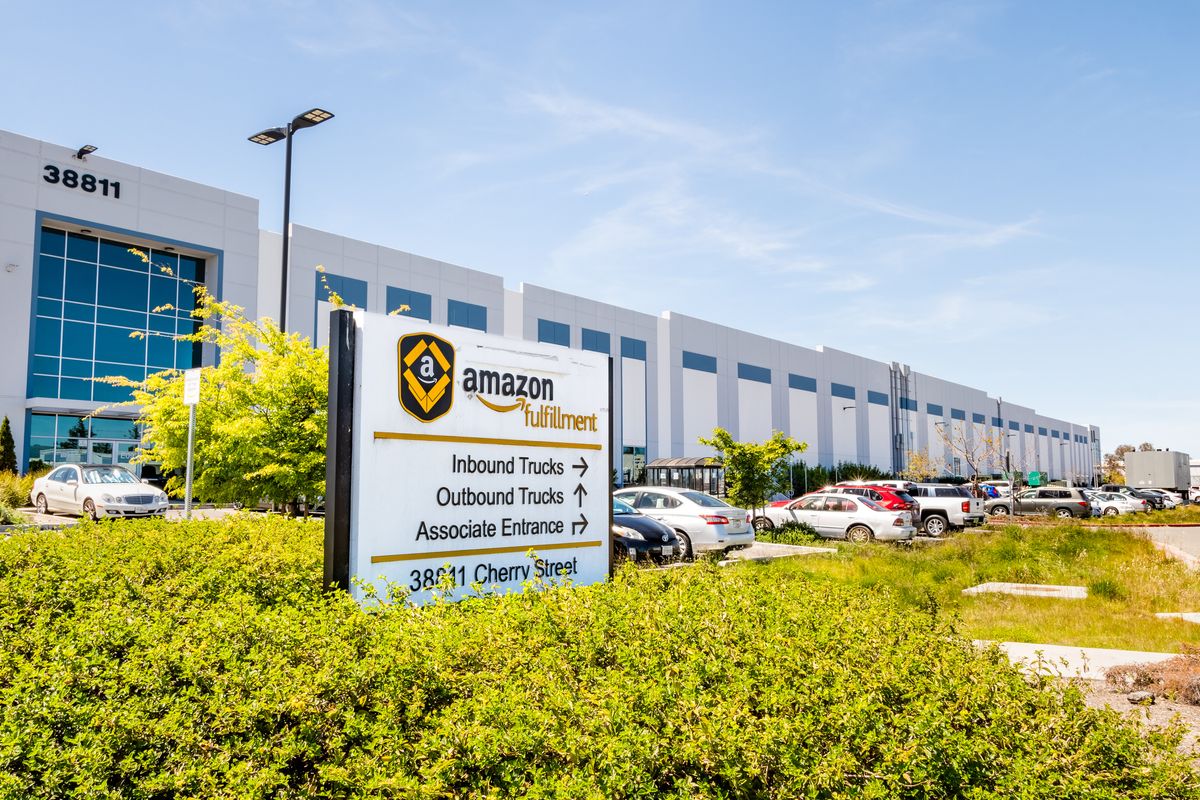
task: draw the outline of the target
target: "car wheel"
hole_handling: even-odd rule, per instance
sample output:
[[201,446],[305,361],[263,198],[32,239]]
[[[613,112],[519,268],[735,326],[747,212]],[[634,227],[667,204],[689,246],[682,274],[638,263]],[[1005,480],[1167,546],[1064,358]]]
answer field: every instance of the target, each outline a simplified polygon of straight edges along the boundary
[[1062,508],[1058,508],[1055,513],[1058,518],[1063,519],[1072,517],[1071,509]]
[[679,559],[682,561],[690,560],[693,556],[690,538],[686,533],[677,530],[676,534],[679,541]]
[[756,532],[772,530],[775,527],[773,523],[769,518],[760,516],[761,517],[755,517],[753,521],[753,527]]
[[1103,511],[1104,516],[1116,516],[1119,512],[1117,508],[1113,507],[1109,507]]
[[932,537],[937,538],[943,535],[946,531],[948,527],[948,523],[946,519],[938,515],[931,515],[925,519],[924,525],[926,534]]
[[873,538],[873,534],[870,528],[862,525],[856,525],[847,530],[847,540],[852,543],[859,544],[869,543]]
[[1009,510],[1007,506],[1002,505],[998,505],[992,508],[990,513],[994,516],[1005,516],[1009,514]]
[[37,512],[40,515],[49,515],[48,503],[44,494],[39,494],[36,499],[35,503]]
[[89,498],[84,500],[82,507],[83,515],[94,521],[98,521],[98,516],[93,501]]

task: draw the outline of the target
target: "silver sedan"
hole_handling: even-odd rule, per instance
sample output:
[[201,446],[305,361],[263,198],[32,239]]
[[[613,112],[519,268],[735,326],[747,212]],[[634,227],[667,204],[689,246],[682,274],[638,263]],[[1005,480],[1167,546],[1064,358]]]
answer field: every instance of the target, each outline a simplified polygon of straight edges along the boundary
[[169,505],[167,495],[153,486],[143,483],[123,467],[110,465],[88,465],[72,464],[59,467],[34,482],[30,498],[40,514],[62,512],[89,517],[94,520],[104,517],[143,517],[164,515]]

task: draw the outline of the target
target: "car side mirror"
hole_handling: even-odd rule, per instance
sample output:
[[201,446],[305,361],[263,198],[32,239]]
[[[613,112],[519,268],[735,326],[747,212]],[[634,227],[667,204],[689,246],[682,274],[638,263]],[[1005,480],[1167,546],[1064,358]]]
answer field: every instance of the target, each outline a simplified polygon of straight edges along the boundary
[[76,479],[72,478],[66,481],[66,485],[71,486],[76,486],[78,485],[78,481]]
[[146,485],[150,485],[150,481],[145,478],[141,478],[141,483]]

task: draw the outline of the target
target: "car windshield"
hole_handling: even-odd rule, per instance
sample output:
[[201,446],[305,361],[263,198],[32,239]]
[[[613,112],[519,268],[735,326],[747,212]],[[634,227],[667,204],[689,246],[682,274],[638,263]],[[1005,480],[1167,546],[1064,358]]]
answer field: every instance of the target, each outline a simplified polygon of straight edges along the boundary
[[612,513],[616,515],[634,515],[640,513],[626,502],[614,497],[612,501]]
[[83,479],[85,484],[135,484],[139,482],[132,474],[120,467],[90,467],[83,469]]
[[910,503],[910,504],[915,502],[914,498],[906,492],[898,491],[894,493],[900,500],[906,503]]
[[700,492],[690,491],[680,492],[680,496],[698,505],[706,507],[729,507],[728,504],[712,496]]
[[857,500],[860,504],[871,510],[876,511],[884,512],[888,510],[868,498],[859,497]]

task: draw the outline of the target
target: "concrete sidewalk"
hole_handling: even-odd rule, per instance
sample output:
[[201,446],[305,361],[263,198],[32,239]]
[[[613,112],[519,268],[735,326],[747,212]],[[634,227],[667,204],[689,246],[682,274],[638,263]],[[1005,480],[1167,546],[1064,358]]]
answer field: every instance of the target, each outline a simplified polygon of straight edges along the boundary
[[1068,678],[1076,677],[1091,680],[1104,680],[1106,670],[1114,666],[1139,663],[1155,663],[1168,660],[1179,654],[1138,651],[1134,651],[1011,642],[975,641],[976,646],[985,647],[995,643],[1006,654],[1014,665],[1036,672]]
[[1172,527],[1148,526],[1143,529],[1151,540],[1158,548],[1174,558],[1178,559],[1194,569],[1200,569],[1200,527]]

